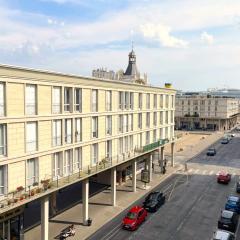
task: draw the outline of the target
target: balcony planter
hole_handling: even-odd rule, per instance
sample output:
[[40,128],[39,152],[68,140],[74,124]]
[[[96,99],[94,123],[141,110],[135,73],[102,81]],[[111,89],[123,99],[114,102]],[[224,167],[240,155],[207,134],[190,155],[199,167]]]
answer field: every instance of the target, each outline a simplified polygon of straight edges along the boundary
[[45,179],[47,180],[41,180],[41,184],[43,185],[43,189],[46,191],[48,188],[50,183],[50,179]]
[[33,189],[32,191],[31,189],[30,195],[33,196],[35,195],[35,189]]
[[18,202],[18,198],[14,198],[14,203],[17,203]]
[[20,187],[17,187],[16,191],[18,192],[22,192],[24,189],[24,187],[22,186],[18,186]]
[[43,189],[39,187],[37,188],[36,189],[36,193],[38,193],[38,194],[42,192],[43,190]]

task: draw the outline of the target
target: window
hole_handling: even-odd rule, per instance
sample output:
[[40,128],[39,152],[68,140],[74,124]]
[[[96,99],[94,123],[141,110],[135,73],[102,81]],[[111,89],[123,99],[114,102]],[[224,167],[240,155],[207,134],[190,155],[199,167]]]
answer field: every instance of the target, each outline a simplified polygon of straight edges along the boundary
[[150,113],[148,113],[150,112],[146,113],[146,127],[148,127],[149,129],[150,125]]
[[52,110],[53,114],[56,114],[61,113],[61,88],[59,87],[53,87],[52,96]]
[[157,94],[154,94],[154,107],[156,110],[157,106]]
[[6,124],[0,124],[0,156],[5,156],[6,154],[6,141],[7,143],[6,138],[7,134],[6,133]]
[[138,96],[138,101],[139,99],[138,104],[138,108],[141,109],[142,109],[142,93],[139,93]]
[[6,165],[4,166],[0,166],[0,195],[3,195],[7,193],[7,167]]
[[112,109],[112,92],[110,91],[106,91],[106,111],[111,111]]
[[129,109],[130,100],[129,97],[130,96],[129,92],[125,92],[125,109]]
[[98,136],[98,117],[92,117],[92,136],[93,138],[97,138]]
[[133,114],[130,114],[129,117],[129,131],[133,131]]
[[142,113],[138,113],[138,128],[141,129],[142,129]]
[[123,149],[123,138],[119,138],[118,148],[119,154],[123,154],[124,150]]
[[164,97],[162,93],[160,96],[160,108],[163,108],[163,105]]
[[121,133],[123,133],[123,115],[119,115],[119,119],[118,124],[120,134]]
[[37,123],[35,122],[28,122],[26,125],[26,150],[27,152],[36,151],[37,149]]
[[82,169],[82,148],[80,147],[76,148],[75,149],[75,155],[73,165],[73,172],[77,172]]
[[76,118],[75,121],[75,141],[78,142],[82,141],[82,119],[80,118]]
[[147,94],[146,95],[146,109],[150,109],[150,93],[149,93]]
[[167,126],[165,129],[165,138],[167,138],[168,140],[169,136],[169,128]]
[[119,109],[123,110],[124,108],[125,96],[124,92],[119,92]]
[[71,98],[72,94],[70,93],[72,93],[72,89],[68,87],[64,88],[64,111],[66,112],[70,112],[71,110]]
[[111,160],[112,156],[112,141],[110,140],[109,139],[106,143],[106,157],[109,159],[107,160]]
[[134,108],[134,94],[132,91],[130,94],[130,109],[133,110]]
[[54,120],[53,123],[53,146],[60,146],[62,143],[62,121],[60,120]]
[[0,83],[0,116],[4,116],[5,114],[5,87],[4,83]]
[[174,103],[174,95],[172,95],[171,98],[172,107],[173,109],[175,104]]
[[123,132],[128,132],[128,115],[123,115]]
[[91,158],[91,162],[92,166],[96,165],[98,161],[98,144],[96,143],[97,144],[93,144],[92,147]]
[[98,110],[98,90],[94,89],[92,91],[92,112],[97,112]]
[[65,119],[65,143],[70,144],[68,143],[72,143],[72,120],[70,119]]
[[27,186],[30,186],[34,184],[32,183],[38,182],[38,164],[37,159],[34,158],[32,159],[27,160]]
[[107,135],[111,135],[112,133],[112,116],[106,116],[106,133]]
[[125,152],[128,152],[129,150],[128,136],[125,136],[124,138],[125,148]]
[[26,85],[25,94],[25,111],[27,115],[35,115],[36,113],[36,85],[32,85],[28,84]]
[[67,176],[71,174],[72,174],[73,168],[73,161],[72,150],[67,150],[65,151],[64,166],[63,164],[64,175]]
[[139,133],[137,137],[137,145],[139,148],[142,147],[142,133]]
[[154,112],[153,121],[153,125],[156,126],[157,126],[157,112]]
[[153,142],[156,142],[157,140],[157,130],[154,130],[153,133]]
[[164,139],[163,132],[163,128],[160,128],[160,139]]
[[166,95],[165,98],[166,102],[165,100],[165,107],[168,108],[169,108],[169,95]]
[[150,132],[148,132],[150,131],[146,132],[146,145],[150,143]]
[[52,167],[53,171],[53,178],[55,179],[63,176],[63,168],[62,153],[58,152],[59,153],[54,153],[53,156],[52,164],[53,168]]
[[74,110],[78,112],[82,112],[82,89],[78,88],[75,88],[75,93],[74,106]]
[[134,149],[133,144],[133,135],[129,136],[129,146],[130,150],[133,150]]
[[163,114],[164,116],[163,112],[160,112],[160,125],[164,124],[163,123]]
[[168,124],[169,119],[168,118],[168,111],[166,111],[165,114],[165,124]]

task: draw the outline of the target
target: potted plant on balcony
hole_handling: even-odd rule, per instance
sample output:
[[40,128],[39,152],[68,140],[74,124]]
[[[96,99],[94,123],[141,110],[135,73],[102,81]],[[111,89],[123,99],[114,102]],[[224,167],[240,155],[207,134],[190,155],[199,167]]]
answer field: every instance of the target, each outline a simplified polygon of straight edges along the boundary
[[43,185],[43,189],[46,191],[48,188],[50,183],[50,179],[44,179],[46,180],[41,180],[41,184]]
[[18,186],[20,187],[17,187],[16,191],[21,193],[24,189],[24,187],[22,186]]
[[34,196],[35,194],[35,189],[32,189],[30,193],[31,196]]

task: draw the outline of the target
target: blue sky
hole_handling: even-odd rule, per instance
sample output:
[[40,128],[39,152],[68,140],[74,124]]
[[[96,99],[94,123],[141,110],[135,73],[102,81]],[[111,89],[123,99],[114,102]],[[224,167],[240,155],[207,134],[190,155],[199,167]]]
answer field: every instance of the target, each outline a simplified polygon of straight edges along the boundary
[[131,49],[131,40],[134,39],[134,48],[137,55],[137,64],[141,73],[147,72],[151,84],[161,86],[166,82],[171,82],[175,88],[185,90],[203,90],[216,87],[227,87],[240,88],[240,0],[234,0],[103,0],[0,0],[0,63],[55,71],[90,76],[93,68],[106,67],[113,70],[127,69],[128,53]]

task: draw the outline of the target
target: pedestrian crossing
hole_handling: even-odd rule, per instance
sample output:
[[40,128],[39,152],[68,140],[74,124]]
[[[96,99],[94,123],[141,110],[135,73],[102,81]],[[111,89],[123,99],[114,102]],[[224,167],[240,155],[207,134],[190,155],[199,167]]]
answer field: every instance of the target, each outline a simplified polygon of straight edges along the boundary
[[[217,170],[213,170],[199,169],[197,169],[191,168],[187,170],[187,173],[190,174],[195,175],[193,174],[204,175],[217,175],[222,171]],[[240,174],[240,173],[228,171],[225,171],[230,173],[232,177],[237,176],[239,176]]]

